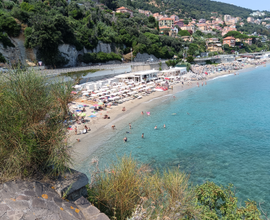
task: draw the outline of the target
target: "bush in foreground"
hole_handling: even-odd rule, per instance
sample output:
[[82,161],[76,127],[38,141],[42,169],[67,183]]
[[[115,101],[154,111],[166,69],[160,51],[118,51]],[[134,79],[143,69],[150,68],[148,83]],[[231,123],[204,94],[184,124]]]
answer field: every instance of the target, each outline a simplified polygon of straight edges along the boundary
[[130,157],[125,156],[122,158],[118,158],[118,161],[113,163],[110,168],[99,172],[97,159],[92,162],[96,164],[96,172],[92,172],[91,183],[88,190],[89,200],[112,219],[144,220],[145,219],[171,219],[175,220],[182,219],[212,219],[216,220],[221,219],[247,219],[260,220],[260,213],[255,202],[251,201],[245,202],[246,207],[238,206],[237,198],[232,190],[232,184],[227,187],[219,186],[211,182],[207,182],[202,185],[194,187],[189,183],[189,177],[178,169],[166,170],[162,172],[152,171],[148,166],[139,164]]
[[63,123],[68,116],[68,108],[67,104],[72,100],[71,94],[72,84],[63,82],[53,83],[47,78],[34,71],[14,70],[0,76],[0,104],[1,102],[0,117],[0,180],[2,181],[18,177],[22,178],[26,177],[30,177],[35,174],[54,173],[58,173],[64,170],[66,165],[70,162],[70,158],[65,141],[66,135],[66,130]]

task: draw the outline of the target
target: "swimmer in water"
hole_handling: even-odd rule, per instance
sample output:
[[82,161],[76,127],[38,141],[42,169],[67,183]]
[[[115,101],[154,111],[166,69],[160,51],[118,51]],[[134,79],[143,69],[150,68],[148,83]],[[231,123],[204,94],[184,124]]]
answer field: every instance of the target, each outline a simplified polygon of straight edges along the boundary
[[157,126],[155,126],[154,129],[157,129]]
[[126,133],[131,133],[127,131],[126,131]]
[[189,115],[190,115],[188,112],[186,113]]
[[125,143],[126,141],[127,143],[127,137],[126,137],[123,139]]
[[144,112],[142,110],[141,114],[144,115]]
[[131,130],[131,123],[129,123],[129,127]]
[[112,129],[114,130],[115,129],[115,125],[112,125]]
[[175,99],[175,96],[172,97]]
[[143,132],[141,137],[144,138],[144,134]]
[[165,123],[163,127],[166,128],[166,127]]

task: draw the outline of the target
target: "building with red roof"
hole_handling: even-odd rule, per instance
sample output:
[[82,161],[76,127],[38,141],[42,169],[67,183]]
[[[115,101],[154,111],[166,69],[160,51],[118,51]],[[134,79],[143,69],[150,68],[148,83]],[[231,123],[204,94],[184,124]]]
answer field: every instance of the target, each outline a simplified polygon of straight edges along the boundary
[[235,47],[235,45],[236,39],[234,37],[230,36],[223,39],[223,45],[227,44],[231,47]]
[[116,13],[129,13],[131,18],[132,16],[133,18],[133,11],[129,9],[124,7],[121,7],[116,9]]

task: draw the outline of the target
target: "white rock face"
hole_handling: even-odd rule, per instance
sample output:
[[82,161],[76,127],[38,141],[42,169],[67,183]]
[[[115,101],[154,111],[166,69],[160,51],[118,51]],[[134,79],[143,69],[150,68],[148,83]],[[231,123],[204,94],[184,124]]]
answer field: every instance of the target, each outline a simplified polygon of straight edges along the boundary
[[[1,42],[0,45],[0,51],[8,62],[9,63],[13,64],[21,62],[26,65],[28,62],[32,62],[37,59],[36,55],[38,50],[34,49],[28,49],[24,47],[24,44],[25,38],[22,32],[18,38],[10,38],[10,39],[15,46],[16,47],[10,47],[4,48],[3,44]],[[99,41],[97,47],[92,50],[87,50],[85,47],[82,51],[77,51],[75,46],[67,44],[63,44],[58,46],[58,48],[62,55],[63,56],[69,61],[65,66],[66,67],[72,67],[77,66],[77,61],[78,55],[82,55],[85,53],[99,53],[97,52],[111,53],[112,51],[111,45],[103,42]]]
[[59,50],[62,55],[63,56],[68,60],[69,60],[68,64],[65,65],[65,67],[71,67],[76,66],[77,62],[77,58],[79,54],[79,53],[76,49],[76,47],[68,44],[63,44],[59,46],[58,47]]
[[97,47],[92,50],[89,50],[85,48],[82,49],[84,50],[78,51],[77,51],[75,46],[67,44],[63,44],[58,47],[59,50],[65,58],[69,60],[68,64],[65,65],[65,67],[72,67],[77,66],[77,61],[78,55],[82,55],[85,53],[97,53],[99,52],[110,53],[112,52],[111,45],[103,42],[99,41]]

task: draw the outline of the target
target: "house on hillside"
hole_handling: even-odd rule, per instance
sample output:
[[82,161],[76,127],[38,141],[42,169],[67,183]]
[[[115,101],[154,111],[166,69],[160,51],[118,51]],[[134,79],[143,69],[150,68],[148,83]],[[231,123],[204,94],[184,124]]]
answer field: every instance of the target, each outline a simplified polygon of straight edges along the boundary
[[234,37],[230,36],[223,39],[223,45],[227,44],[231,47],[235,47],[235,43],[236,39]]
[[169,17],[172,18],[174,22],[179,20],[179,17],[177,15],[173,15]]
[[116,13],[129,13],[131,18],[132,16],[133,18],[133,11],[129,9],[124,7],[121,7],[116,9]]
[[254,23],[254,18],[252,17],[248,17],[247,20],[248,23]]
[[179,20],[174,22],[174,26],[177,25],[180,27],[180,28],[184,26],[184,19],[179,19]]
[[182,40],[192,42],[194,40],[192,36],[182,36],[181,38]]
[[173,19],[171,18],[161,18],[159,21],[159,25],[160,27],[167,26],[171,28],[173,25]]
[[220,41],[219,42],[218,38],[210,38],[206,40],[206,47],[208,51],[213,52],[220,52],[224,51],[222,49],[222,45]]
[[151,15],[153,15],[151,11],[147,11],[139,9],[138,12],[147,16],[148,17]]
[[249,39],[246,39],[243,41],[249,45],[252,45],[252,38],[247,38]]
[[187,25],[183,25],[185,26],[181,27],[182,30],[187,30],[187,31],[191,30],[193,34],[194,33],[195,33],[196,30],[195,25],[191,24]]

